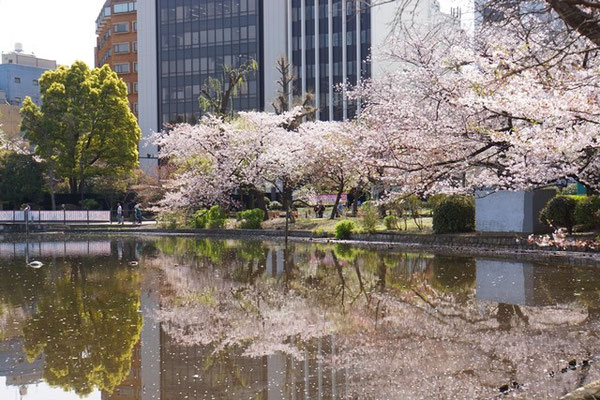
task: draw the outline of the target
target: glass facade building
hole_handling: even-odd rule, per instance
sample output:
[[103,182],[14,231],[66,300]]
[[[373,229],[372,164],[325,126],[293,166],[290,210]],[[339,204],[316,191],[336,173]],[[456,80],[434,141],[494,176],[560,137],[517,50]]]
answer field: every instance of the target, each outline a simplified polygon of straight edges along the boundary
[[260,110],[264,102],[261,87],[262,64],[261,59],[261,16],[262,0],[156,0],[157,34],[157,55],[159,110],[159,127],[166,123],[192,121],[200,117],[199,98],[202,86],[211,77],[221,79],[224,65],[237,67],[252,60],[258,61],[260,71],[249,76],[247,84],[233,100],[233,109],[237,111],[246,110]]
[[319,110],[319,120],[342,120],[354,117],[359,105],[347,100],[341,87],[344,83],[352,86],[371,75],[369,60],[371,44],[371,7],[363,0],[292,0],[291,41],[291,58],[297,80],[295,81],[293,91],[296,96],[309,92],[315,94],[315,105]]

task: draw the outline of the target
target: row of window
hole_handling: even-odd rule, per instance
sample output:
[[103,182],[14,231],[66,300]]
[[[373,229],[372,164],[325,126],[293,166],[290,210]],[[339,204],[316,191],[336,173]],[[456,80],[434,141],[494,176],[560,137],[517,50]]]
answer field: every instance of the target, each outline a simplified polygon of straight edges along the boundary
[[113,8],[113,12],[114,14],[131,12],[137,11],[137,6],[136,2],[128,2],[124,3],[120,3],[114,4]]
[[125,82],[127,88],[128,94],[137,93],[138,93],[138,82],[134,82],[133,85],[133,92],[132,90],[132,86],[129,82]]
[[[127,74],[131,72],[130,68],[131,64],[128,62],[124,63],[122,63],[114,64],[113,69],[117,74]],[[133,62],[133,72],[137,73],[138,71],[138,64],[137,62]]]
[[[122,23],[113,24],[113,33],[119,34],[122,33],[126,33],[130,32],[130,23],[128,22],[120,22]],[[137,21],[132,21],[131,25],[133,32],[137,32]]]
[[[14,77],[14,83],[19,84],[21,84],[22,81],[20,77]],[[37,86],[39,85],[39,81],[36,79],[35,78],[32,82],[33,86]]]
[[161,9],[161,23],[174,22],[193,21],[202,19],[220,17],[225,17],[233,15],[250,14],[257,12],[257,0],[218,0],[214,2],[206,2],[203,4],[198,4],[174,6]]
[[[343,34],[340,32],[334,32],[332,35],[325,33],[319,35],[319,48],[325,48],[329,46],[329,37],[331,36],[332,46],[334,47],[338,47],[342,46],[342,42]],[[349,46],[356,44],[356,31],[348,31],[346,34],[346,45]],[[302,36],[294,36],[292,39],[292,49],[295,51],[301,49],[302,40]],[[306,50],[314,49],[314,39],[315,35],[306,35]],[[361,33],[361,44],[367,44],[370,34],[370,30],[363,30]]]
[[[333,18],[342,16],[342,1],[332,3],[332,14]],[[354,0],[346,0],[346,15],[349,16],[355,14],[357,6]],[[306,4],[305,9],[305,17],[307,20],[314,19],[315,15],[315,6]],[[300,5],[292,8],[292,21],[295,22],[300,21],[302,14]],[[318,6],[319,18],[328,18],[328,7],[327,2]],[[365,7],[360,5],[363,0],[359,0],[359,4],[358,7]],[[360,11],[364,13],[364,9]]]
[[123,54],[130,53],[132,47],[134,53],[138,52],[137,51],[137,42],[124,42],[122,43],[118,43],[114,45],[114,54]]
[[[162,98],[163,106],[168,106],[171,101],[188,101],[191,99],[197,99],[201,91],[201,85],[198,84],[194,85],[189,85],[173,87],[162,87]],[[236,97],[241,96],[243,97],[255,94],[257,91],[257,84],[256,80],[249,79],[246,85],[242,85],[239,89],[239,91]],[[200,75],[200,80],[204,82],[208,79],[208,75]]]
[[222,69],[222,67],[226,65],[238,67],[243,64],[246,60],[256,58],[252,55],[246,56],[238,55],[228,55],[192,58],[180,59],[167,61],[163,60],[161,64],[161,76],[178,75],[193,72],[215,72]]
[[[346,61],[346,73],[347,77],[355,76],[357,72],[358,65],[356,61]],[[341,62],[333,62],[333,77],[343,77],[343,69],[342,71],[343,63]],[[324,78],[329,77],[329,63],[320,63],[319,66],[319,77]],[[306,65],[306,78],[316,78],[316,68],[317,68],[314,64]],[[300,77],[302,76],[302,72],[300,66],[294,66],[294,72],[295,76]],[[363,60],[361,67],[361,71],[364,75],[367,67],[367,63]]]
[[173,34],[169,34],[165,33],[161,35],[161,44],[163,48],[181,47],[188,46],[206,46],[217,43],[222,44],[226,44],[231,42],[235,42],[251,40],[255,40],[257,36],[255,25],[247,26],[227,28],[212,29],[192,32],[188,32]]

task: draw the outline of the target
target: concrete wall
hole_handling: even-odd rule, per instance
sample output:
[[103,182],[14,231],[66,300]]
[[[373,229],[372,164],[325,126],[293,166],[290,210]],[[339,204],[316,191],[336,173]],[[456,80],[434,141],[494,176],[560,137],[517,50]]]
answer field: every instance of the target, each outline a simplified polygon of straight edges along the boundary
[[150,176],[158,177],[158,161],[156,157],[158,153],[157,146],[152,144],[151,135],[159,130],[158,120],[157,50],[156,0],[138,0],[137,4],[138,10],[138,87],[139,93],[138,118],[140,127],[142,131],[142,140],[139,145],[140,159],[140,167]]
[[539,214],[541,210],[545,205],[556,193],[552,190],[543,190],[539,191],[505,191],[491,192],[481,191],[476,193],[476,230],[479,232],[506,232],[529,233],[538,233],[546,231],[547,227],[539,222]]

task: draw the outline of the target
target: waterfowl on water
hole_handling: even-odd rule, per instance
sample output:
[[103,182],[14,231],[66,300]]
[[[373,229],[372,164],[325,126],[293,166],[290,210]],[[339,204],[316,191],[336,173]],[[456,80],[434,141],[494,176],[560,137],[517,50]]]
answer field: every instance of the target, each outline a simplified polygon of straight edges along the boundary
[[130,261],[128,264],[131,266],[135,266],[139,265],[139,262],[137,261]]
[[36,269],[41,268],[44,264],[42,262],[38,261],[32,261],[27,264],[28,267]]

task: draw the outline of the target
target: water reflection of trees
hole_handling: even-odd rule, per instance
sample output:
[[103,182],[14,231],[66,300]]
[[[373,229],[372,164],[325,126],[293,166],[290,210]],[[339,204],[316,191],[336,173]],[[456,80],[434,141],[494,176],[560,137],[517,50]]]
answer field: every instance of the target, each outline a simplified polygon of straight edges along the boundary
[[58,386],[68,391],[72,390],[81,395],[89,394],[96,388],[110,392],[129,374],[133,347],[139,339],[143,317],[138,313],[140,305],[139,273],[135,270],[96,264],[92,267],[76,259],[56,265],[56,273],[51,280],[46,280],[34,289],[39,295],[35,314],[28,320],[23,329],[27,358],[32,360],[45,353],[44,379],[51,385]]
[[[347,395],[362,398],[445,398],[476,398],[493,396],[499,386],[511,380],[526,384],[516,395],[525,398],[555,398],[583,382],[599,377],[597,368],[584,369],[548,378],[548,370],[560,371],[560,360],[575,358],[579,360],[595,356],[599,326],[589,324],[597,306],[598,278],[589,275],[589,270],[576,268],[552,274],[550,280],[540,273],[535,285],[556,293],[555,302],[544,307],[478,301],[475,296],[476,265],[474,259],[394,253],[333,245],[292,244],[289,248],[253,242],[218,242],[186,240],[182,242],[172,241],[169,245],[193,248],[194,258],[159,257],[155,262],[164,275],[163,318],[165,333],[179,343],[191,346],[211,346],[215,354],[237,348],[238,356],[262,357],[284,353],[296,360],[304,360],[310,343],[332,337],[337,355],[328,359],[335,368],[345,372]],[[278,251],[285,264],[283,275],[268,272]],[[576,302],[561,300],[561,294],[576,288],[568,282],[576,282],[580,287]]]

